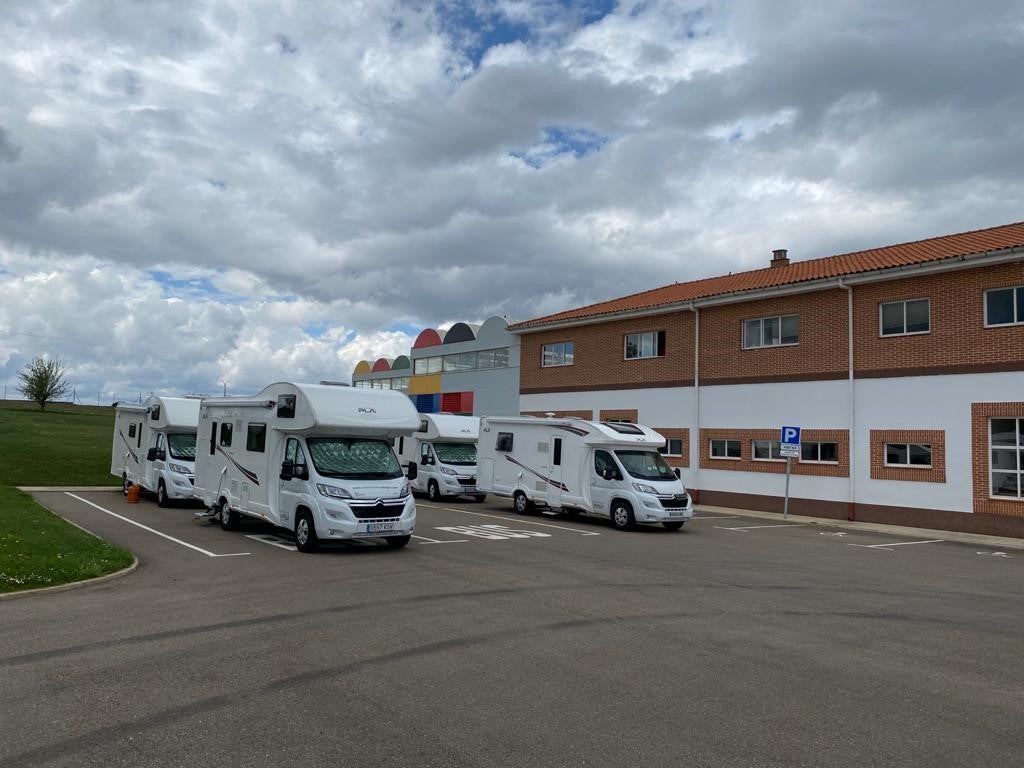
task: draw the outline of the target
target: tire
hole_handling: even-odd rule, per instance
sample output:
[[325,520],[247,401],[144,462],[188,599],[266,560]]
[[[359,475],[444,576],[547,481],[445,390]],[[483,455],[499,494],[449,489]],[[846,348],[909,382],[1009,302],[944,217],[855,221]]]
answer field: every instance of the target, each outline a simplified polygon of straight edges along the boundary
[[218,511],[218,517],[222,529],[226,531],[232,531],[238,529],[238,513],[230,509],[229,501],[223,498]]
[[428,499],[433,502],[437,502],[441,500],[441,495],[437,480],[432,479],[428,481],[427,492]]
[[164,508],[169,505],[169,500],[164,482],[161,478],[158,483],[156,494],[157,503],[159,507]]
[[311,513],[307,510],[299,510],[296,516],[295,530],[296,544],[298,551],[305,553],[312,553],[317,551],[319,547],[319,540],[316,533],[314,521]]
[[513,496],[513,505],[515,513],[522,515],[528,514],[532,509],[532,505],[523,491],[516,491]]
[[666,529],[670,531],[675,531],[680,530],[683,526],[686,521],[666,521],[662,522],[662,526]]
[[610,514],[611,526],[617,530],[626,531],[633,529],[635,526],[635,519],[633,511],[631,507],[626,501],[616,500],[612,504]]
[[397,536],[387,537],[386,540],[388,547],[394,549],[399,549],[404,547],[411,541],[411,535],[405,535],[401,536]]
[[482,503],[487,499],[486,494],[483,494],[479,495],[475,495],[472,500],[476,503]]

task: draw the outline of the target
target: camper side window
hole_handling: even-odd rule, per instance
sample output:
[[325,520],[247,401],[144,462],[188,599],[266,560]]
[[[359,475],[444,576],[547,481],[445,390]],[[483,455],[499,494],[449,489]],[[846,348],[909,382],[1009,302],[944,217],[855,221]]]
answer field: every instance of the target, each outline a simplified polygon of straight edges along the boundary
[[159,420],[161,410],[160,406],[153,406],[150,412],[150,420],[155,421]]
[[296,396],[287,394],[278,396],[277,405],[277,418],[294,418],[296,407]]
[[137,447],[141,447],[142,429],[142,422],[137,425],[136,437],[137,435]]
[[232,443],[232,436],[233,430],[231,422],[225,422],[221,424],[220,435],[220,445],[226,447],[230,447]]
[[285,461],[291,462],[297,470],[305,467],[306,463],[304,452],[298,440],[294,438],[289,438],[286,448]]
[[594,455],[594,466],[596,474],[601,477],[605,477],[606,474],[617,469],[614,461],[608,452],[601,450],[597,450]]
[[513,433],[503,432],[499,432],[497,435],[495,450],[502,452],[511,452],[513,449]]
[[253,452],[264,452],[266,441],[266,424],[260,423],[250,423],[247,427],[247,433],[246,450]]
[[128,437],[132,438],[136,437],[136,425],[134,424],[130,424],[129,426]]
[[210,446],[209,451],[210,455],[214,455],[216,451],[217,424],[214,420],[211,425]]

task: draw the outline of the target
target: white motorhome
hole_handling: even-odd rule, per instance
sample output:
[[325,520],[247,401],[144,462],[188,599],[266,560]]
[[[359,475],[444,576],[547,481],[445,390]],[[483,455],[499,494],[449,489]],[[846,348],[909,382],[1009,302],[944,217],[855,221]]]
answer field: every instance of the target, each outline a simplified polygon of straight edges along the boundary
[[200,399],[151,396],[142,404],[118,404],[115,408],[115,421],[111,460],[111,473],[121,479],[125,491],[133,484],[155,494],[160,507],[166,506],[170,500],[192,499],[195,468],[196,436],[200,405]]
[[357,538],[384,538],[391,547],[406,546],[414,530],[416,515],[414,499],[391,444],[392,438],[410,436],[421,423],[409,398],[397,392],[357,389],[327,385],[274,383],[253,397],[205,398],[201,404],[195,492],[226,531],[235,529],[242,514],[294,531],[299,551],[314,552],[321,541]]
[[445,496],[466,495],[481,503],[487,495],[478,491],[477,484],[477,444],[480,418],[447,414],[420,414],[420,429],[410,438],[399,438],[396,446],[399,458],[403,465],[417,464],[416,478],[410,481],[414,491],[425,492],[430,500],[436,501]]
[[613,528],[626,531],[638,523],[660,524],[670,530],[678,530],[693,514],[692,501],[678,476],[657,450],[665,444],[665,439],[650,427],[626,423],[587,421],[573,418],[483,417],[481,421],[478,457],[480,490],[512,498],[515,511],[523,515],[536,505],[572,512],[581,512],[610,518]]

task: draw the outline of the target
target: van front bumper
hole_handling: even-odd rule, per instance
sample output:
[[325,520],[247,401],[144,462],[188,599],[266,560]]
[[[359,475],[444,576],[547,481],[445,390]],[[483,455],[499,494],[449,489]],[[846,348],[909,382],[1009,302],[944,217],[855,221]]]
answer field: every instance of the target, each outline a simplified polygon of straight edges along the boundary
[[166,477],[168,481],[165,485],[168,497],[174,499],[183,499],[192,498],[193,494],[194,480],[194,475],[188,475],[188,476],[173,472],[167,472]]
[[331,539],[374,538],[411,535],[415,529],[416,517],[415,504],[410,496],[405,502],[402,513],[398,516],[385,513],[378,515],[372,514],[372,507],[359,509],[358,515],[346,504],[330,505],[324,510],[323,519],[318,522],[317,529],[318,537]]
[[693,518],[693,509],[692,498],[686,493],[685,507],[681,498],[682,494],[664,495],[639,494],[642,503],[634,512],[635,519],[639,522],[658,522],[685,521]]

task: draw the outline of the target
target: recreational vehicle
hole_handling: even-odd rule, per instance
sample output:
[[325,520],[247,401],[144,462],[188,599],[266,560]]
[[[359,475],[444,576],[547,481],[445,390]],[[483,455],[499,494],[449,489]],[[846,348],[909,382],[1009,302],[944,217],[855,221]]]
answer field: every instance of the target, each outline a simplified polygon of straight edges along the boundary
[[199,399],[151,396],[142,404],[118,404],[115,408],[115,419],[110,472],[121,479],[125,491],[133,484],[156,495],[159,506],[166,506],[170,500],[192,498],[195,467],[196,435],[200,405]]
[[250,516],[293,531],[299,551],[314,552],[321,541],[360,538],[384,538],[391,547],[406,546],[414,529],[416,514],[414,499],[391,444],[392,438],[408,438],[421,424],[411,400],[397,392],[367,390],[325,385],[274,383],[253,397],[206,398],[201,402],[195,492],[226,531],[236,529],[240,516]]
[[649,427],[630,423],[595,422],[572,418],[509,417],[505,418],[483,417],[480,424],[478,489],[511,498],[515,511],[523,515],[535,505],[576,513],[581,512],[610,518],[613,528],[626,531],[638,523],[660,524],[670,530],[678,530],[693,514],[692,501],[678,476],[657,450],[665,444],[664,438]]
[[414,491],[425,492],[433,502],[445,496],[468,495],[478,502],[485,501],[486,494],[480,493],[477,487],[477,442],[479,430],[479,418],[446,414],[420,414],[420,429],[410,438],[399,438],[396,445],[399,458],[403,465],[417,464],[416,478],[410,482]]

